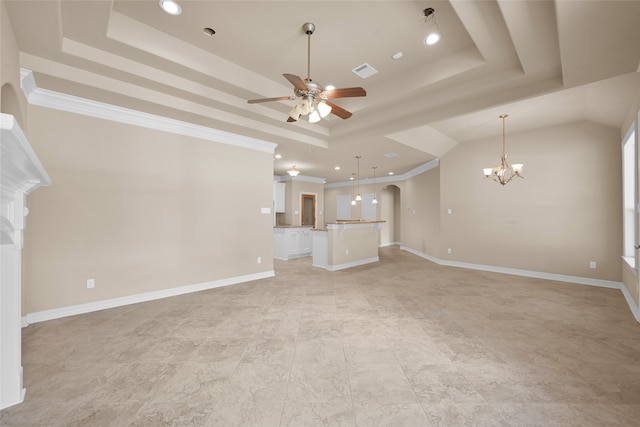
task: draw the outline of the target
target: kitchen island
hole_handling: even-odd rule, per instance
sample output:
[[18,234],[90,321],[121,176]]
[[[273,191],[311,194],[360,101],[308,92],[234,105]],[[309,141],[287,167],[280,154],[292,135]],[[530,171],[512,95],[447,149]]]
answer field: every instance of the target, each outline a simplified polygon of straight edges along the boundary
[[302,257],[311,256],[312,252],[312,238],[310,226],[296,226],[283,225],[274,227],[274,258],[283,260],[287,260]]
[[335,271],[379,261],[378,250],[381,224],[386,221],[354,220],[348,220],[327,224],[326,229],[312,229],[313,255],[313,266],[324,268],[330,271]]

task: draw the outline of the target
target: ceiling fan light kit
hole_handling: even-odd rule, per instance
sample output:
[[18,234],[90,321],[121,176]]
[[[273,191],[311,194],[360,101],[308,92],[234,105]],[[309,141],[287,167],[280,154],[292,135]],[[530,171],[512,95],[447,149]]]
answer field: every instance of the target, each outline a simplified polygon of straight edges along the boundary
[[249,104],[274,101],[297,100],[297,105],[288,112],[287,122],[295,122],[299,120],[300,116],[308,116],[309,123],[315,123],[326,117],[331,113],[343,119],[347,119],[352,116],[352,113],[330,102],[329,99],[366,96],[366,92],[362,87],[357,87],[337,89],[332,87],[331,89],[325,89],[320,85],[312,80],[310,76],[310,58],[311,36],[315,30],[315,24],[308,22],[302,25],[303,32],[308,36],[307,78],[303,80],[299,76],[291,74],[282,74],[294,87],[294,96],[288,96],[248,100]]

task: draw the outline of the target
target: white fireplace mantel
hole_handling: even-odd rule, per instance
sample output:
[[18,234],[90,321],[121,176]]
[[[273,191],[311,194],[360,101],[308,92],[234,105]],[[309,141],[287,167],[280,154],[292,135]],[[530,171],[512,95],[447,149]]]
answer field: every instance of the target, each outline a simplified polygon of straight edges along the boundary
[[0,373],[0,410],[22,402],[26,391],[23,385],[23,379],[21,355],[21,292],[21,254],[23,243],[23,231],[26,225],[25,217],[29,213],[26,204],[26,195],[40,186],[50,185],[51,181],[20,127],[14,117],[8,114],[0,114],[0,251]]

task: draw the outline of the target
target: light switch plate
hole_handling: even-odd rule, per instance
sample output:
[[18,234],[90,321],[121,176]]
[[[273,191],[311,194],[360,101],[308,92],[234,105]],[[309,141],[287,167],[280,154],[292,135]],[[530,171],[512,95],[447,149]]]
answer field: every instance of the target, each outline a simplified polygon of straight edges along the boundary
[[270,214],[271,212],[271,208],[267,207],[263,207],[262,209],[261,207],[261,213],[264,214]]

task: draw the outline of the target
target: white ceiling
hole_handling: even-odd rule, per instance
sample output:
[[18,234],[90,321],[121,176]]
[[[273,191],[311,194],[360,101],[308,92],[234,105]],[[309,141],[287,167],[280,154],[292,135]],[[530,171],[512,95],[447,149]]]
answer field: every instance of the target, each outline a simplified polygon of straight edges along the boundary
[[[37,86],[279,143],[282,159],[274,161],[274,174],[281,175],[294,164],[307,176],[326,178],[327,182],[346,181],[355,169],[355,155],[362,155],[361,171],[369,171],[376,164],[378,177],[392,171],[399,175],[444,154],[458,144],[501,134],[500,114],[509,114],[508,130],[514,132],[585,119],[619,129],[630,106],[640,92],[640,1],[493,1],[179,1],[184,13],[173,17],[160,10],[157,0],[133,1],[46,1],[4,1],[21,51],[21,66],[35,72]],[[334,102],[355,114],[345,121],[335,116],[315,124],[285,122],[293,101],[247,104],[248,99],[293,95],[292,87],[282,74],[287,73],[307,77],[307,38],[301,29],[304,22],[313,22],[317,28],[311,39],[311,79],[321,84],[342,87],[363,86],[367,97],[338,99]],[[425,46],[422,41],[428,29],[422,12],[427,6],[435,9],[435,20],[444,38],[435,46]],[[380,72],[364,80],[350,70],[366,62]],[[208,26],[217,32],[211,38],[202,32]],[[393,60],[390,55],[402,51],[403,59]],[[383,155],[391,152],[399,154],[391,159]]]

